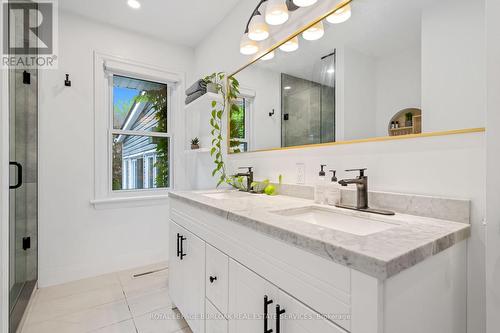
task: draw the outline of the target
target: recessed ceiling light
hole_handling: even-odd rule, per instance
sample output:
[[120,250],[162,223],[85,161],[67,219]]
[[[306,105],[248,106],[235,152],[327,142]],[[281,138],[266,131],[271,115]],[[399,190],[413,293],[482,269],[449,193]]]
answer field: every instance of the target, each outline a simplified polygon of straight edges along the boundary
[[127,5],[128,3],[129,7],[134,8],[132,9],[137,9],[141,8],[141,3],[137,0],[128,0]]
[[284,90],[290,90],[293,88],[290,86],[286,86],[285,85]]

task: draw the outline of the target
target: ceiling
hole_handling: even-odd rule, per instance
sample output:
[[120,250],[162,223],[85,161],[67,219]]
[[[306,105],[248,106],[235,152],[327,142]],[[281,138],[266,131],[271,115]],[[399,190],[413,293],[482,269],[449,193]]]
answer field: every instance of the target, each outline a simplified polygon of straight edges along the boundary
[[71,12],[90,19],[115,26],[124,29],[152,36],[170,42],[191,47],[195,47],[233,8],[240,0],[139,0],[142,6],[137,11],[127,6],[127,0],[64,0],[59,2],[59,7],[63,10]]

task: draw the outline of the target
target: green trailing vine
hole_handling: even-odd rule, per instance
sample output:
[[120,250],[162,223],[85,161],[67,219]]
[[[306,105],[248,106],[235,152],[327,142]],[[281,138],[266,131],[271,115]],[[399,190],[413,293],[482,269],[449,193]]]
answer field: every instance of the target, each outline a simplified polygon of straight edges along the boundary
[[[235,102],[239,94],[239,83],[235,77],[227,77],[225,73],[221,72],[217,72],[205,77],[204,80],[207,84],[211,83],[215,85],[217,89],[217,93],[222,95],[223,99],[222,104],[214,100],[211,104],[212,107],[210,121],[212,140],[212,147],[210,153],[214,160],[215,167],[212,172],[212,177],[218,177],[217,187],[224,183],[237,187],[241,180],[239,180],[227,175],[224,159],[223,144],[223,115],[228,108],[230,113],[233,110],[239,110]],[[233,140],[229,140],[230,147],[232,147],[239,144],[239,142],[234,142]]]

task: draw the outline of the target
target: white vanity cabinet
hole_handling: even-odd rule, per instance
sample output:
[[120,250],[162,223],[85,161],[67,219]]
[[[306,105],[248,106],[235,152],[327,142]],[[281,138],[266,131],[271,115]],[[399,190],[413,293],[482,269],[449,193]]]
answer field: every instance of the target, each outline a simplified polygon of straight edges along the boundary
[[169,241],[170,242],[169,265],[169,286],[170,296],[172,301],[183,315],[194,333],[204,333],[204,318],[200,317],[205,313],[205,242],[184,228],[171,221]]
[[[170,205],[170,249],[169,288],[172,301],[186,318],[194,333],[253,333],[257,332],[282,333],[466,333],[466,242],[461,242],[388,279],[381,280],[296,247],[290,243],[273,238],[231,220],[224,216],[173,198]],[[277,317],[277,306],[286,312]]]

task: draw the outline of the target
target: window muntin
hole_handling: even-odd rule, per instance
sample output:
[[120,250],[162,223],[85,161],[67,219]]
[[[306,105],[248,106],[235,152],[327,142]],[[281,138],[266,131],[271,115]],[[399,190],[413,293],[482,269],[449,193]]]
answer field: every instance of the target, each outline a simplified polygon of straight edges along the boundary
[[159,83],[121,76],[113,75],[113,103],[111,137],[112,153],[111,159],[112,169],[112,182],[111,187],[113,191],[170,188],[170,135],[168,129],[169,122],[168,101],[169,90],[167,84]]

